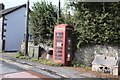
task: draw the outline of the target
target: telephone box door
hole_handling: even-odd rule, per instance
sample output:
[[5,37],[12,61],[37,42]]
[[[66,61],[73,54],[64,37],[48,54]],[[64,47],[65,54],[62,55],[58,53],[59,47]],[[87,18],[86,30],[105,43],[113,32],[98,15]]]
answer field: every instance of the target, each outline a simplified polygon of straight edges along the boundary
[[56,26],[54,30],[54,43],[53,58],[54,62],[60,63],[64,65],[69,65],[71,60],[71,51],[70,53],[71,50],[71,46],[70,48],[71,44],[71,38],[69,37],[70,31],[69,31],[71,27],[70,25],[64,24],[60,24]]

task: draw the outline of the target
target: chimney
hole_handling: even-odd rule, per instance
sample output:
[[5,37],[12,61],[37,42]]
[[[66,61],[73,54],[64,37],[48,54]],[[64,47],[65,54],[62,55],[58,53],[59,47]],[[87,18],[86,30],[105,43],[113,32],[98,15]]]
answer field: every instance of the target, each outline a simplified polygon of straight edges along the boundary
[[4,5],[3,3],[0,3],[0,10],[3,10],[5,6]]

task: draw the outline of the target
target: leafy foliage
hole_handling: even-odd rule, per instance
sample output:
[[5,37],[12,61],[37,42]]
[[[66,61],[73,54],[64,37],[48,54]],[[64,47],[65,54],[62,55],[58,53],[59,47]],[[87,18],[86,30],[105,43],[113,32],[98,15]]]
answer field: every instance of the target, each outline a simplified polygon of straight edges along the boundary
[[77,2],[71,2],[68,0],[69,2],[68,6],[73,8],[74,14],[72,17],[73,18],[71,23],[75,25],[75,29],[77,30],[78,39],[77,37],[78,43],[77,43],[78,45],[78,49],[81,45],[90,44],[115,44],[120,43],[120,7],[120,3],[92,3],[94,2],[90,3],[81,2],[75,3]]
[[46,3],[45,1],[41,1],[41,2],[34,3],[33,8],[32,6],[32,10],[30,14],[30,27],[31,25],[30,29],[30,33],[32,34],[34,42],[36,45],[40,43],[45,43],[49,45],[52,45],[53,37],[53,30],[55,23],[56,25],[57,19],[57,11],[56,6],[52,5],[52,3]]

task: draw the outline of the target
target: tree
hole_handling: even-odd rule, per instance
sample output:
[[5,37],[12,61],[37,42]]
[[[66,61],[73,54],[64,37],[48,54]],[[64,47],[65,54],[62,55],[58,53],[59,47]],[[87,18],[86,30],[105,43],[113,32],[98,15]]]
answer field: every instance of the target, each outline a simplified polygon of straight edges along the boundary
[[54,25],[56,24],[57,20],[57,10],[56,6],[52,5],[51,1],[50,3],[46,3],[45,1],[41,1],[41,2],[34,3],[33,7],[32,5],[32,10],[30,14],[30,33],[32,34],[33,40],[36,45],[42,43],[49,44],[47,45],[52,45],[53,37]]
[[81,45],[90,44],[115,44],[120,43],[120,13],[120,3],[102,3],[104,2],[99,3],[97,2],[95,3],[91,2],[93,3],[81,2],[72,2],[69,0],[68,0],[69,2],[68,4],[69,8],[73,10],[74,12],[73,18],[74,17],[73,21],[72,21],[75,26],[76,31],[77,29],[78,35],[79,35],[77,39],[78,41],[77,46],[78,44],[78,49]]

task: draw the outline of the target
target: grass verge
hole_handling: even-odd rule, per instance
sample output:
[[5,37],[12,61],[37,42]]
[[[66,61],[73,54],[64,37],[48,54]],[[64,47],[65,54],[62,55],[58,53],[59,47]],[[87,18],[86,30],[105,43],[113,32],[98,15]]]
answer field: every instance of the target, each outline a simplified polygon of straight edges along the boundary
[[28,60],[33,62],[37,62],[43,64],[53,66],[61,66],[61,64],[59,63],[53,63],[55,62],[51,59],[49,60],[41,58],[40,59],[34,58],[30,58],[27,56],[22,55],[21,53],[17,53],[15,57],[16,58]]

